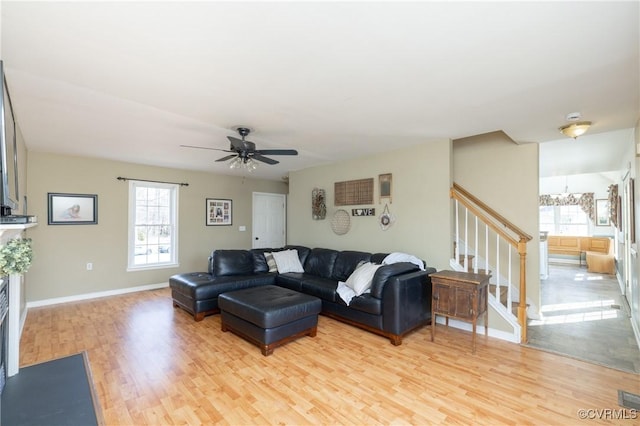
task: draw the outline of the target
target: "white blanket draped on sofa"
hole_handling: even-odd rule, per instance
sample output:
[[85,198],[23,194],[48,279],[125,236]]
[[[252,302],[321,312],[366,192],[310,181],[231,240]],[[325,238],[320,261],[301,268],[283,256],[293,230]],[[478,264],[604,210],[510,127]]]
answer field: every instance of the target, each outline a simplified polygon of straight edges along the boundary
[[[377,267],[364,271],[359,266],[347,280],[347,282],[339,281],[336,291],[340,297],[348,307],[354,297],[370,292],[371,283]],[[415,256],[408,254],[399,252],[395,252],[386,256],[380,266],[403,262],[406,262],[414,264],[424,271],[424,262]],[[362,283],[362,279],[369,280],[366,284]],[[370,262],[361,266],[370,265]]]

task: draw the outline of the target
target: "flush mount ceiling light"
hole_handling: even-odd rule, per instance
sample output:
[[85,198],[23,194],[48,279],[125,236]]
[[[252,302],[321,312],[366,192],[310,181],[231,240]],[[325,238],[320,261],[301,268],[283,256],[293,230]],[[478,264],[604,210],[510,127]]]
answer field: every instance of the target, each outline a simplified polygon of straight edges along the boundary
[[591,121],[581,121],[583,122],[578,122],[563,126],[559,128],[560,132],[569,137],[576,139],[587,131],[591,125]]
[[589,121],[580,121],[581,115],[579,112],[569,113],[566,117],[567,121],[573,122],[559,128],[560,132],[569,137],[576,139],[583,134],[588,130],[592,123]]

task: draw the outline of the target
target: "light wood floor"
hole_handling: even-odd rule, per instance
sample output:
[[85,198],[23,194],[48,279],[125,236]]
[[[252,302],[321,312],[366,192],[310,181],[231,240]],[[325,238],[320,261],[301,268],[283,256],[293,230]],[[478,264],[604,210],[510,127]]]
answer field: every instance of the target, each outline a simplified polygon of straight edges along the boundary
[[[386,339],[322,316],[316,338],[306,337],[276,349],[273,355],[264,358],[258,348],[230,333],[221,333],[219,314],[197,323],[186,312],[173,308],[168,288],[29,310],[21,342],[21,366],[28,365],[84,351],[87,353],[104,419],[107,425],[214,424],[246,425],[253,424],[476,424],[573,424],[579,422],[579,409],[618,410],[617,389],[640,394],[639,376],[479,335],[476,355],[471,354],[470,333],[439,325],[435,342],[431,343],[429,327],[425,327],[407,336],[401,346],[394,346]],[[610,420],[594,419],[589,424],[611,424]],[[614,422],[630,424],[625,419]]]

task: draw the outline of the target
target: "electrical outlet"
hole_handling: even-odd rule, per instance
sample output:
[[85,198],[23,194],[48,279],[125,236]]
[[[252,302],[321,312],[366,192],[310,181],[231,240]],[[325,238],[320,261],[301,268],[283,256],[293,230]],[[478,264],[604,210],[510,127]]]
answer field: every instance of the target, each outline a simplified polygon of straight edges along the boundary
[[86,264],[86,269],[87,271],[91,271],[93,268],[93,264],[90,262]]

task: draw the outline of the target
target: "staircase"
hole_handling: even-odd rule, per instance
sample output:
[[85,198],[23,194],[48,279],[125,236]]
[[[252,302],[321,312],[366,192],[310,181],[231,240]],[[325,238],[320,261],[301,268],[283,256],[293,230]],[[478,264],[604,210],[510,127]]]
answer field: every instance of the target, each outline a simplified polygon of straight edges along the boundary
[[450,193],[454,203],[454,254],[449,263],[454,270],[491,274],[488,303],[512,328],[515,340],[521,343],[527,343],[526,324],[527,319],[526,278],[526,265],[527,243],[533,238],[456,183],[454,183]]

